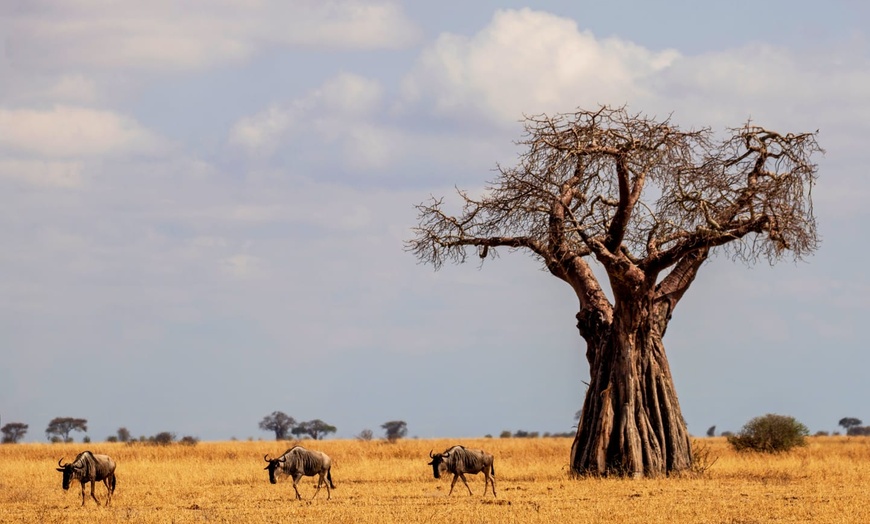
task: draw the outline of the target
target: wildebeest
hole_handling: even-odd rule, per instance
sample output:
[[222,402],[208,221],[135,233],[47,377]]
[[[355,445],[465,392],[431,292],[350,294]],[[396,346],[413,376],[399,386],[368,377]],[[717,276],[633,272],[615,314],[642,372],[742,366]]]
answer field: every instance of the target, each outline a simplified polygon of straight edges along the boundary
[[277,483],[276,474],[285,474],[293,478],[293,487],[296,493],[296,498],[302,500],[297,485],[302,476],[312,476],[319,475],[316,491],[312,499],[318,494],[322,483],[327,485],[328,499],[332,498],[330,488],[335,489],[331,476],[331,458],[322,452],[309,450],[297,445],[287,451],[277,459],[270,459],[268,454],[263,457],[268,464],[265,469],[269,471],[269,479],[272,484]]
[[494,473],[494,456],[482,450],[470,450],[460,445],[456,445],[439,454],[433,454],[431,450],[429,455],[432,460],[429,464],[433,466],[434,477],[439,479],[442,470],[454,475],[448,495],[452,494],[457,478],[461,478],[471,496],[472,492],[465,478],[465,473],[474,474],[482,472],[485,478],[484,495],[485,496],[487,484],[491,483],[493,495],[496,497]]
[[62,486],[65,491],[69,489],[71,481],[76,480],[81,481],[82,505],[85,506],[85,484],[90,481],[91,487],[91,496],[99,506],[100,503],[95,494],[95,482],[102,481],[108,490],[107,506],[111,503],[111,499],[116,486],[116,480],[115,471],[116,465],[113,459],[106,455],[94,454],[88,450],[78,454],[74,461],[66,464],[62,464],[63,457],[59,459],[57,471],[64,473]]

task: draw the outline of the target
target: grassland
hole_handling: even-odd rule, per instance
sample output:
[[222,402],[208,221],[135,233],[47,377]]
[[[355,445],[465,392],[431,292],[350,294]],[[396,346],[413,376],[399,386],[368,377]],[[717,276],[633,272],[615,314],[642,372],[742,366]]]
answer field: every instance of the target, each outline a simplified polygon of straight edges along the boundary
[[[269,484],[262,455],[283,453],[288,443],[266,442],[206,442],[193,447],[176,445],[162,447],[105,443],[77,444],[25,444],[0,446],[0,522],[46,523],[84,521],[99,523],[120,522],[174,523],[205,522],[261,523],[293,522],[360,523],[420,522],[459,523],[479,522],[532,523],[592,522],[597,523],[742,523],[785,522],[854,523],[870,521],[870,438],[812,437],[808,446],[783,455],[736,454],[722,438],[698,440],[716,462],[702,474],[663,479],[571,479],[567,468],[568,439],[463,439],[462,443],[494,453],[498,497],[483,496],[483,475],[468,477],[475,496],[469,496],[460,480],[452,496],[448,497],[450,478],[433,479],[427,456],[430,449],[443,450],[455,440],[404,440],[396,444],[334,440],[307,444],[334,457],[332,475],[337,487],[327,501],[325,488],[313,501],[314,479],[307,477],[299,484],[304,501],[295,501],[290,483]],[[78,484],[65,493],[55,465],[62,454],[69,460],[85,448],[112,455],[118,463],[118,483],[112,507],[96,506],[90,498],[82,508]],[[105,487],[97,485],[98,498],[105,501]]]

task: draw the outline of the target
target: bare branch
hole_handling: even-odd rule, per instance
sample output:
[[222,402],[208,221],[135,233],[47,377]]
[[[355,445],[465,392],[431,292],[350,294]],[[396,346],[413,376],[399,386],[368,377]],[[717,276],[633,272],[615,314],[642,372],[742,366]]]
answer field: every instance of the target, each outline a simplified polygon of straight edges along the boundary
[[645,273],[644,282],[656,282],[658,274],[691,258],[692,253],[708,253],[719,246],[733,257],[751,262],[762,256],[773,262],[788,253],[798,259],[814,251],[819,243],[810,195],[817,176],[813,156],[821,151],[813,134],[781,134],[750,124],[728,130],[729,136],[717,143],[709,129],[683,131],[669,122],[627,112],[624,107],[603,106],[594,111],[525,117],[525,134],[518,144],[523,149],[514,167],[497,166],[497,179],[477,198],[457,189],[462,211],[446,213],[444,200],[433,198],[418,206],[419,222],[406,246],[420,261],[438,268],[446,261],[465,263],[469,252],[485,259],[496,256],[496,248],[526,249],[554,275],[572,284],[579,297],[601,289],[585,271],[585,257],[593,256],[604,265],[612,281],[624,281],[627,274]]

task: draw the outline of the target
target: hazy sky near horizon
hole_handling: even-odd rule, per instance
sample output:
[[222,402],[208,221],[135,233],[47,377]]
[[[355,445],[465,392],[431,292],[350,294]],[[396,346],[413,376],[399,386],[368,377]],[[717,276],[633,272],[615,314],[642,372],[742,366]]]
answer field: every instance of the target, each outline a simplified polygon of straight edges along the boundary
[[497,260],[433,270],[402,250],[416,219],[415,203],[462,188],[479,192],[497,164],[514,162],[523,115],[625,104],[633,111],[665,117],[684,128],[709,126],[718,132],[751,121],[782,132],[820,132],[819,180],[813,194],[823,245],[804,262],[748,267],[719,255],[706,265],[677,310],[664,339],[689,432],[702,436],[710,426],[735,431],[754,415],[791,414],[814,431],[833,431],[846,415],[870,422],[870,358],[859,328],[870,308],[868,209],[870,198],[870,7],[864,2],[539,1],[407,2],[384,0],[242,0],[190,1],[0,0],[0,324],[0,418],[30,424],[26,441],[44,441],[47,422],[57,416],[87,418],[91,439],[102,440],[124,425],[136,436],[168,431],[204,439],[273,438],[256,424],[277,409],[301,420],[324,419],[345,438],[395,419],[407,420],[410,437],[470,437],[516,430],[570,432],[588,377],[584,343],[575,327],[576,299],[568,286],[543,272],[528,255],[503,251]]

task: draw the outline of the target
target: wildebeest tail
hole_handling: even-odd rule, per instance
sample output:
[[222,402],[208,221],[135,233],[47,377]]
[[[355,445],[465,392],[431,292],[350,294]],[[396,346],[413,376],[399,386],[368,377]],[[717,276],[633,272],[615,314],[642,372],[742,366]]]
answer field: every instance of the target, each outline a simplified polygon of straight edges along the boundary
[[110,489],[111,487],[112,494],[115,490],[116,486],[117,476],[113,474],[111,478]]
[[329,483],[331,489],[336,489],[331,477],[331,467],[327,472],[327,476],[326,476]]

